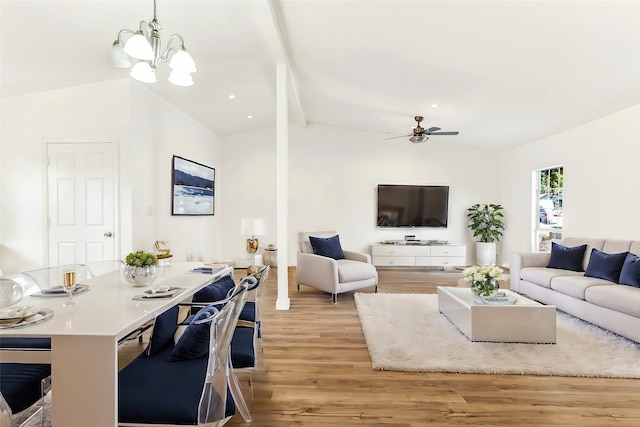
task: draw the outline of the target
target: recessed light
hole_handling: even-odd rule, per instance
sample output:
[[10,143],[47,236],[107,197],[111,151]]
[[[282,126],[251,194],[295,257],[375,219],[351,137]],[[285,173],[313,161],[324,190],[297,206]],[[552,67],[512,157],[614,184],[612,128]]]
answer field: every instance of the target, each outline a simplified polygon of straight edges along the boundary
[[438,105],[434,103],[435,104],[431,104],[430,107],[433,108],[437,108],[438,106]]
[[227,96],[229,97],[227,98],[231,99],[235,99],[235,95],[233,94],[231,94]]
[[248,115],[247,118],[247,119],[251,119],[254,117],[252,115]]

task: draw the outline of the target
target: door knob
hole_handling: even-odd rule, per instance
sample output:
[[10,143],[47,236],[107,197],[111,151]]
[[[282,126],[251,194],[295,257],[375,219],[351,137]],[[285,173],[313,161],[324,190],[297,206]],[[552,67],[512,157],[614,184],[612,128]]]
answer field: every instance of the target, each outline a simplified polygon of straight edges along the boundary
[[111,237],[113,236],[112,232],[109,231],[104,233],[104,237]]

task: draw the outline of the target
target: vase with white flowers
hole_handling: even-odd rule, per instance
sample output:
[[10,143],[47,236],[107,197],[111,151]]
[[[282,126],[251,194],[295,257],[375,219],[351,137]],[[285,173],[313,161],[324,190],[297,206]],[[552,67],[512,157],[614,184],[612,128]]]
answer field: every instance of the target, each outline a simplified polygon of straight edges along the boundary
[[494,265],[492,266],[474,266],[466,268],[463,272],[464,280],[471,283],[471,289],[473,293],[480,297],[491,297],[499,288],[499,283],[498,281],[503,274],[503,270]]

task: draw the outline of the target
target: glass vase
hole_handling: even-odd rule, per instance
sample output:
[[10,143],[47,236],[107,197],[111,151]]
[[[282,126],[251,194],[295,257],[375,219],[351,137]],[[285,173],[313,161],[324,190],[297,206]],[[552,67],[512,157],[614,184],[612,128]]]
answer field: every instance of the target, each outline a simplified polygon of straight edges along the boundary
[[141,287],[150,285],[153,281],[157,278],[158,272],[157,266],[149,266],[139,267],[128,265],[123,269],[123,274],[126,280],[133,286]]

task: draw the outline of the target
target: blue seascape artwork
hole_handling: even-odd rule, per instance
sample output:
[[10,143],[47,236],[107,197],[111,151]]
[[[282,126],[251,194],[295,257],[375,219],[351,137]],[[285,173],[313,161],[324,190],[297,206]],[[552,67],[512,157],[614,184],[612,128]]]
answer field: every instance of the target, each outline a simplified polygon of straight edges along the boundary
[[173,162],[173,215],[214,215],[215,179],[215,169],[174,155]]

